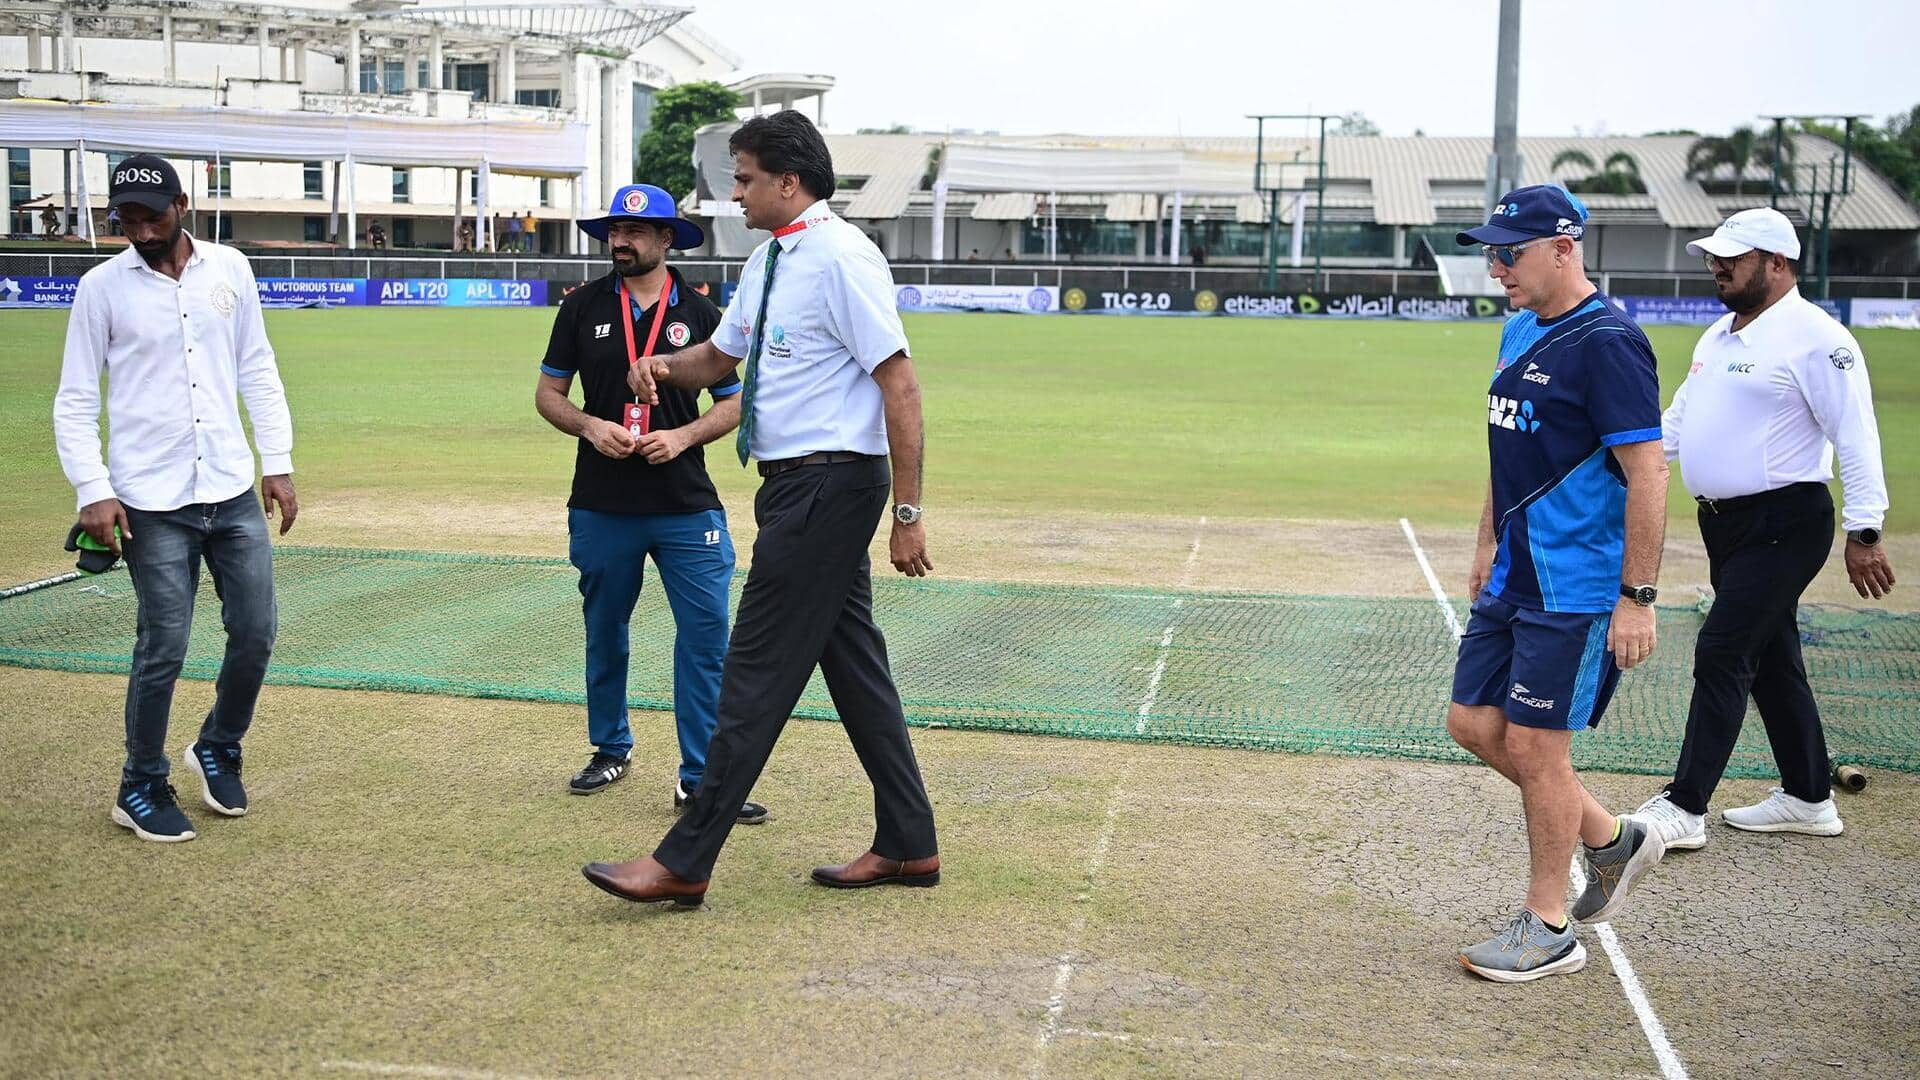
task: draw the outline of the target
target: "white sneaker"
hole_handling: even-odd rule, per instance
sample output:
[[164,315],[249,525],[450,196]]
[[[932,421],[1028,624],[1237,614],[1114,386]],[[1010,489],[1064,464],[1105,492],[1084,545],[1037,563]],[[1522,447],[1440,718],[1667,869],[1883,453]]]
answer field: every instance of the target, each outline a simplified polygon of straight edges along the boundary
[[1663,791],[1644,803],[1629,816],[1641,821],[1660,834],[1667,850],[1682,849],[1700,849],[1706,845],[1707,839],[1704,815],[1690,813],[1679,807],[1670,800],[1667,792]]
[[1765,801],[1751,806],[1725,809],[1722,814],[1727,823],[1742,830],[1760,832],[1789,832],[1821,836],[1834,836],[1842,833],[1844,825],[1831,798],[1818,803],[1811,803],[1785,793],[1782,788],[1774,787]]

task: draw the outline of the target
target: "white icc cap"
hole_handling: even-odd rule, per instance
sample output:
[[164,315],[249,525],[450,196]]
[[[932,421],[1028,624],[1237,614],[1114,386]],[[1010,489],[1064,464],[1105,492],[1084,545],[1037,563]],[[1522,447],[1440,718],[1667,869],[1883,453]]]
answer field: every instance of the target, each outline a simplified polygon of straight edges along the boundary
[[1689,242],[1685,247],[1688,254],[1696,256],[1712,255],[1724,258],[1732,258],[1757,249],[1795,259],[1800,256],[1801,245],[1793,225],[1785,215],[1772,208],[1762,207],[1738,212],[1727,218],[1711,236]]

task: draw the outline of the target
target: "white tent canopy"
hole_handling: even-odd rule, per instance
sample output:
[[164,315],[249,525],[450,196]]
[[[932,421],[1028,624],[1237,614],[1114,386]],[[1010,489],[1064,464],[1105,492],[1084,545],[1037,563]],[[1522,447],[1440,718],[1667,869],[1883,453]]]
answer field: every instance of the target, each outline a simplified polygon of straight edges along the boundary
[[1058,193],[1107,194],[1172,194],[1174,209],[1172,258],[1178,260],[1181,205],[1185,195],[1253,195],[1252,179],[1244,161],[1230,155],[1209,155],[1180,149],[1154,150],[952,141],[943,146],[939,176],[933,186],[932,246],[934,260],[944,260],[945,204],[949,190],[1007,193],[1047,193],[1050,216]]
[[356,214],[352,199],[351,165],[358,163],[403,166],[472,168],[482,175],[477,213],[483,234],[487,217],[485,175],[494,172],[561,178],[579,177],[586,161],[586,128],[582,125],[472,119],[455,122],[428,118],[284,111],[270,112],[218,107],[145,107],[0,100],[0,145],[16,147],[141,152],[215,160],[336,161],[348,168],[348,232],[355,236]]

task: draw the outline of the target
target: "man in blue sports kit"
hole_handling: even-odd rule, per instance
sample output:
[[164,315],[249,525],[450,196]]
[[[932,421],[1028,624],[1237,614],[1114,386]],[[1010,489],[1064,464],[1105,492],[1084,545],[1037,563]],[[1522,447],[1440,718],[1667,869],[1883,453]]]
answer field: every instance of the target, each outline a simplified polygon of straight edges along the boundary
[[[1595,290],[1585,275],[1579,246],[1588,212],[1575,196],[1556,186],[1530,186],[1506,194],[1485,226],[1459,234],[1459,242],[1483,244],[1490,271],[1519,313],[1507,321],[1487,402],[1491,479],[1470,584],[1473,612],[1460,644],[1447,725],[1455,740],[1521,788],[1531,851],[1531,881],[1526,905],[1498,936],[1462,951],[1459,962],[1478,975],[1507,983],[1578,971],[1587,957],[1569,921],[1606,922],[1663,852],[1660,836],[1635,820],[1612,816],[1588,793],[1571,767],[1571,734],[1598,724],[1622,671],[1646,659],[1655,646],[1654,590],[1663,545],[1667,471],[1661,445],[1661,413],[1655,357],[1644,333]],[[1565,900],[1575,838],[1583,840],[1588,882],[1570,913]]]
[[[568,785],[573,795],[595,794],[625,775],[633,742],[626,704],[630,619],[641,591],[645,560],[651,555],[675,620],[674,699],[681,757],[673,804],[681,808],[703,780],[708,745],[717,724],[717,704],[728,635],[728,599],[735,558],[724,510],[705,468],[702,446],[733,431],[739,422],[741,384],[730,372],[707,388],[714,405],[702,415],[695,391],[664,392],[642,420],[627,384],[628,367],[638,356],[667,354],[705,341],[720,322],[721,312],[666,264],[669,250],[696,247],[705,241],[700,227],[679,217],[673,200],[662,188],[638,183],[619,189],[606,217],[579,222],[581,230],[608,244],[612,272],[569,293],[559,307],[536,391],[536,408],[555,428],[579,438],[568,516],[570,560],[579,571],[585,624],[588,728],[595,752]],[[739,811],[738,822],[752,824],[766,820],[766,809],[748,801]],[[575,375],[582,381],[584,408],[574,406],[568,395]]]

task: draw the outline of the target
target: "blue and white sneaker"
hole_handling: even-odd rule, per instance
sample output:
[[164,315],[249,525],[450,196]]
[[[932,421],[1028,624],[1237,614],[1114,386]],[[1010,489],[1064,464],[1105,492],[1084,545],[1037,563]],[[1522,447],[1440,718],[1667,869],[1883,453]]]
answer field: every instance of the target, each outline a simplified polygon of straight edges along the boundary
[[248,798],[241,781],[242,761],[241,749],[239,743],[221,744],[197,741],[185,748],[183,753],[189,765],[202,781],[204,803],[219,814],[230,817],[244,816],[248,809]]
[[116,802],[111,811],[111,818],[115,824],[133,831],[140,839],[157,842],[172,843],[189,841],[197,837],[190,821],[178,806],[174,789],[163,777],[133,782],[122,782]]

